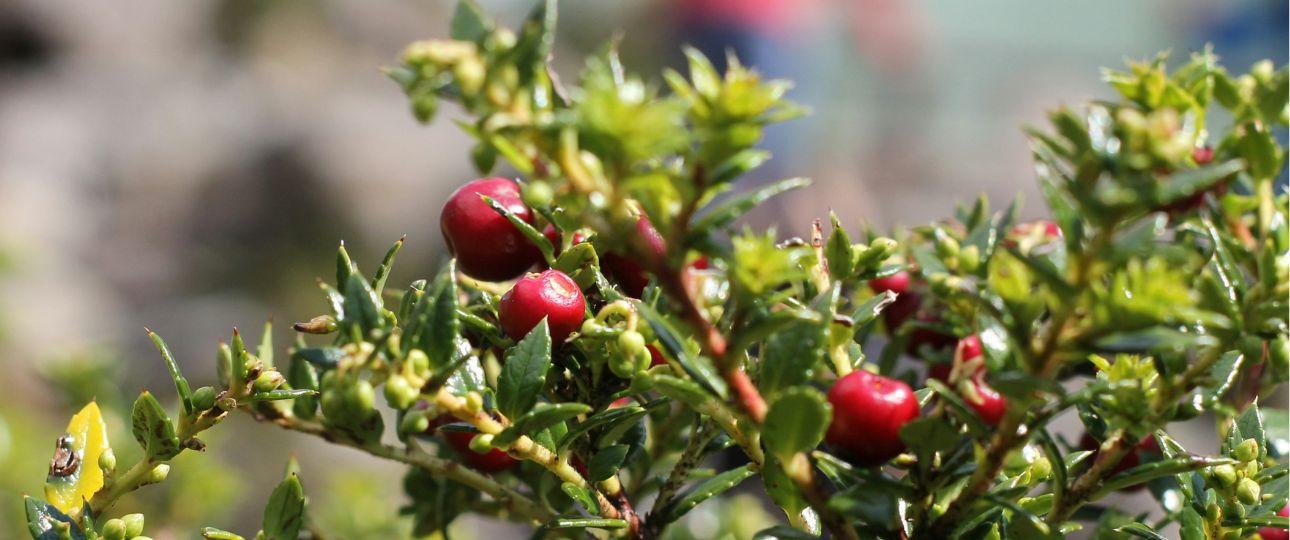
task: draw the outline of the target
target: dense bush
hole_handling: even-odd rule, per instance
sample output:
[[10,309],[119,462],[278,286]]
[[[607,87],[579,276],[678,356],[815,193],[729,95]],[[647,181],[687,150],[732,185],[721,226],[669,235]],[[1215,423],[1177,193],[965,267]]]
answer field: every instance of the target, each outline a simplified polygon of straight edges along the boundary
[[[725,74],[688,49],[689,73],[664,72],[667,94],[623,69],[612,43],[588,62],[576,85],[561,85],[547,65],[556,13],[547,1],[516,31],[497,27],[466,0],[453,17],[451,39],[414,42],[388,74],[407,92],[417,118],[429,122],[442,99],[458,103],[473,119],[459,125],[477,141],[473,161],[485,175],[503,161],[523,179],[486,178],[463,185],[443,206],[441,229],[456,258],[432,276],[396,291],[386,283],[402,239],[369,275],[339,249],[334,284],[321,285],[330,312],[294,326],[301,336],[282,356],[267,337],[252,349],[237,331],[218,350],[219,387],[190,388],[161,337],[150,334],[175,382],[179,404],[172,417],[148,391],[138,397],[130,420],[144,457],[119,467],[95,403],[74,416],[51,461],[45,499],[26,499],[31,533],[38,538],[140,538],[143,515],[112,516],[120,496],[166,478],[172,457],[205,447],[199,436],[234,412],[407,465],[405,512],[419,536],[442,531],[460,514],[471,513],[533,525],[536,536],[658,537],[695,506],[741,485],[760,484],[788,523],[757,533],[763,538],[1048,538],[1091,527],[1102,537],[1158,538],[1160,528],[1175,522],[1183,538],[1285,538],[1287,411],[1257,402],[1287,378],[1290,238],[1285,195],[1276,195],[1286,156],[1271,130],[1287,123],[1287,71],[1262,62],[1245,75],[1229,75],[1206,50],[1167,71],[1165,56],[1105,74],[1119,98],[1051,112],[1049,127],[1029,130],[1039,182],[1053,220],[1019,224],[1017,203],[997,212],[983,199],[960,209],[954,218],[884,237],[817,220],[804,240],[734,227],[739,217],[768,198],[808,183],[794,178],[731,196],[734,181],[770,158],[755,146],[765,126],[799,115],[783,81],[766,81],[731,57]],[[262,538],[314,536],[296,466],[292,465],[265,509]],[[1203,416],[1217,421],[1219,452],[1204,456],[1184,449],[1165,428]],[[1112,492],[1145,486],[1161,503],[1150,515],[1131,516],[1095,503]],[[1077,414],[1087,433],[1069,440],[1049,430],[1054,417]],[[233,533],[206,528],[207,538],[240,538]]]

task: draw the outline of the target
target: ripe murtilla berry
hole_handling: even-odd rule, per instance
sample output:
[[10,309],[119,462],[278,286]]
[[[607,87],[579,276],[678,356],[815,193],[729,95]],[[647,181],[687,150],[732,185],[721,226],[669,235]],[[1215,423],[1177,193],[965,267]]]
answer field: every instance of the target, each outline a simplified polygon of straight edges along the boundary
[[515,226],[489,206],[480,196],[488,196],[522,220],[532,223],[533,215],[529,208],[522,202],[518,185],[507,178],[494,177],[475,180],[464,185],[451,194],[444,205],[440,218],[441,231],[450,250],[457,259],[458,268],[468,276],[485,281],[502,281],[515,278],[541,260],[541,252]]
[[553,343],[560,343],[581,326],[585,312],[585,301],[579,286],[568,275],[553,269],[537,274],[529,274],[519,279],[501,299],[498,308],[499,322],[505,333],[514,340],[521,339],[544,318],[546,317]]
[[[543,234],[552,245],[556,254],[560,253],[562,249],[562,241],[563,237],[561,231],[557,230],[553,225],[549,224],[543,229]],[[586,235],[578,231],[574,231],[570,243],[571,246],[583,243],[588,239]]]
[[[1160,448],[1154,436],[1148,435],[1139,441],[1135,448],[1120,461],[1113,470],[1112,475],[1121,473],[1137,466],[1142,463],[1144,457],[1150,459],[1160,454]],[[1089,434],[1085,432],[1081,437],[1079,447],[1096,453],[1088,459],[1095,459],[1101,443]],[[1142,489],[1146,484],[1139,484],[1125,489],[1124,491],[1136,491]]]
[[[1263,540],[1290,540],[1290,531],[1285,528],[1271,527],[1260,527],[1258,533]],[[1290,505],[1288,505],[1276,514],[1277,516],[1284,517],[1290,516]]]
[[881,465],[905,451],[905,443],[899,438],[900,427],[919,416],[918,402],[911,388],[903,382],[861,370],[857,370],[839,379],[829,391],[828,398],[833,408],[833,418],[826,435],[826,441],[856,463],[865,466]]
[[[610,278],[617,282],[627,296],[639,298],[648,284],[650,276],[645,267],[637,259],[611,251],[604,254],[601,258],[602,267]],[[653,226],[647,216],[641,213],[636,222],[636,231],[640,238],[643,248],[647,250],[646,256],[658,259],[664,258],[666,252],[666,248],[663,238]]]

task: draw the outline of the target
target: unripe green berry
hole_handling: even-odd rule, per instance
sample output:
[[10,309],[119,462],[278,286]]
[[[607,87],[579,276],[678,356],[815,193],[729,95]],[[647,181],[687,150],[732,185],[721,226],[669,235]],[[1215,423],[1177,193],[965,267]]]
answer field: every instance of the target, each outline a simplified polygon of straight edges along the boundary
[[528,206],[536,208],[545,208],[551,206],[554,199],[554,191],[548,182],[538,180],[530,182],[522,188],[522,199]]
[[430,419],[421,411],[409,411],[402,420],[400,426],[403,433],[422,433],[428,430],[430,426]]
[[405,361],[410,367],[413,373],[425,379],[429,374],[430,368],[430,361],[426,353],[419,349],[413,349],[406,356]]
[[106,448],[99,456],[98,464],[99,468],[105,471],[111,471],[115,470],[117,464],[115,455],[111,448]]
[[1257,440],[1251,438],[1247,438],[1236,447],[1233,452],[1233,456],[1238,460],[1244,463],[1253,461],[1258,458],[1259,450]]
[[1237,480],[1237,472],[1233,466],[1225,464],[1214,467],[1212,470],[1213,476],[1218,484],[1223,487],[1229,487],[1235,484]]
[[638,332],[634,330],[626,330],[619,335],[617,343],[623,354],[634,355],[640,351],[645,349],[646,344],[643,336]]
[[194,391],[191,398],[192,404],[195,410],[202,411],[211,409],[215,404],[217,396],[217,392],[213,387],[207,386],[203,386]]
[[974,272],[979,268],[981,255],[979,249],[974,245],[969,245],[961,250],[958,256],[958,260],[961,268],[967,272]]
[[125,540],[126,536],[126,523],[121,519],[115,518],[107,521],[104,525],[101,534],[104,540]]
[[124,522],[125,528],[125,537],[132,538],[140,535],[143,533],[145,521],[144,515],[140,513],[126,514],[119,519]]
[[275,370],[269,370],[261,373],[256,379],[253,386],[256,392],[268,392],[276,389],[284,383],[285,379],[281,373]]
[[[372,410],[375,404],[374,389],[369,381],[362,379],[358,379],[351,384],[347,390],[346,395],[347,406],[364,414],[368,411]],[[354,415],[357,417],[361,415]]]
[[1245,504],[1256,504],[1260,501],[1261,490],[1260,486],[1257,482],[1250,478],[1243,478],[1238,483],[1236,491],[1238,500]]

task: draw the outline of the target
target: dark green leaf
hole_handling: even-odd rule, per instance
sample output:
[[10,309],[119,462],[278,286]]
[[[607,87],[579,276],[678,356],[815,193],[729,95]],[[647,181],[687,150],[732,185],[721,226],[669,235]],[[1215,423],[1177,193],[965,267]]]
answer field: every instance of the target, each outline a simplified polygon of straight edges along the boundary
[[1223,458],[1215,458],[1200,456],[1184,455],[1178,457],[1142,464],[1114,476],[1105,481],[1096,494],[1092,497],[1094,500],[1121,489],[1144,483],[1153,479],[1201,469],[1222,464],[1237,464],[1234,460]]
[[1244,163],[1238,159],[1197,168],[1184,170],[1170,175],[1159,182],[1151,184],[1155,188],[1154,201],[1155,205],[1167,205],[1206,190],[1219,182],[1244,169]]
[[619,519],[595,518],[558,518],[544,525],[546,529],[554,530],[565,529],[577,529],[592,528],[612,530],[625,528],[629,525],[625,520]]
[[1244,357],[1237,349],[1223,354],[1210,369],[1210,376],[1213,380],[1212,385],[1206,396],[1211,400],[1219,400],[1229,390],[1240,374],[1241,368],[1244,363]]
[[319,391],[310,389],[279,389],[266,392],[258,392],[251,396],[252,401],[263,402],[316,397]]
[[298,536],[304,520],[305,500],[302,486],[297,475],[291,474],[274,489],[264,510],[262,529],[268,540],[295,540]]
[[794,454],[814,449],[822,440],[831,420],[831,408],[823,395],[817,390],[807,387],[794,387],[782,392],[773,402],[765,419],[764,432],[771,435],[763,439],[769,451],[777,455],[781,461],[788,461]]
[[840,280],[848,278],[853,270],[853,252],[850,239],[836,215],[831,213],[832,228],[825,247],[825,254],[829,272],[833,279]]
[[405,236],[394,243],[385,255],[381,264],[377,269],[372,281],[374,291],[379,295],[383,292],[384,287],[387,281],[394,261],[397,254],[405,242]]
[[28,496],[24,496],[28,529],[34,540],[60,540],[64,538],[60,532],[61,528],[66,528],[71,539],[76,540],[85,540],[86,536],[84,532],[76,521],[53,506],[43,501]]
[[599,507],[591,491],[568,482],[561,483],[561,489],[587,512],[593,515],[599,515]]
[[754,540],[819,540],[819,537],[785,525],[777,525],[758,532],[753,536]]
[[506,360],[497,382],[497,396],[498,408],[506,417],[517,418],[532,408],[541,392],[551,365],[551,340],[546,319],[545,318],[535,327],[513,348],[507,353]]
[[699,504],[707,500],[733,488],[756,473],[751,464],[723,472],[706,480],[669,505],[666,514],[665,522],[675,521]]
[[[288,384],[293,388],[300,389],[317,390],[319,386],[319,381],[316,369],[313,364],[304,359],[298,351],[291,355],[286,376]],[[297,398],[293,405],[292,410],[295,415],[304,419],[313,419],[317,409],[317,399],[308,397]]]
[[1236,424],[1242,439],[1254,439],[1258,445],[1260,459],[1266,455],[1266,438],[1263,417],[1261,413],[1257,399],[1238,417]]
[[602,411],[573,426],[569,430],[559,441],[556,449],[563,450],[569,447],[576,439],[595,429],[603,428],[610,429],[625,423],[633,422],[646,414],[646,409],[636,405],[625,406]]
[[548,265],[554,265],[556,261],[554,253],[554,248],[548,238],[528,222],[517,216],[507,208],[490,197],[482,195],[480,197],[496,212],[504,217],[515,227],[520,231],[525,238],[539,249]]
[[1132,523],[1118,527],[1114,530],[1149,540],[1167,540],[1166,538],[1158,534],[1152,528],[1145,524],[1139,523]]
[[180,442],[175,434],[174,427],[161,406],[152,394],[147,391],[143,391],[134,403],[131,418],[133,436],[145,451],[146,456],[160,460],[167,460],[179,453],[181,449]]
[[336,367],[345,354],[339,347],[314,347],[312,348],[305,348],[297,350],[295,354],[300,358],[320,368],[327,369]]
[[632,302],[641,316],[649,324],[659,342],[663,347],[668,356],[675,359],[681,366],[688,376],[699,384],[707,391],[714,395],[724,399],[726,390],[725,383],[708,362],[693,356],[685,346],[680,333],[665,319],[656,311],[646,303],[639,301]]
[[461,323],[456,314],[458,307],[458,291],[454,271],[446,272],[443,281],[435,297],[426,328],[421,331],[425,339],[419,344],[430,360],[432,368],[437,371],[451,365],[457,358],[456,341],[460,332]]
[[358,330],[361,335],[365,335],[372,330],[379,327],[381,322],[380,313],[382,302],[367,280],[357,273],[352,273],[349,277],[344,289],[344,317],[340,322],[343,328],[351,328],[346,335],[353,335],[354,329]]
[[595,482],[605,480],[613,476],[622,465],[631,447],[627,445],[612,445],[601,449],[594,455],[587,466],[588,470],[588,480]]
[[907,422],[900,430],[900,437],[911,448],[928,455],[933,452],[947,451],[957,445],[959,438],[957,431],[944,420],[939,418],[926,417]]

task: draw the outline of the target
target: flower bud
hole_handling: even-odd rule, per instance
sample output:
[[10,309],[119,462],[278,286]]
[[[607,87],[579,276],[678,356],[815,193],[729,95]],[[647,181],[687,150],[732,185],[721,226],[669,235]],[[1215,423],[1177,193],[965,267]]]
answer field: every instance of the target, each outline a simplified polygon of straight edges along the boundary
[[306,322],[302,322],[293,324],[293,329],[298,332],[302,333],[319,335],[324,334],[328,334],[336,331],[338,327],[337,321],[330,315],[322,315],[313,318]]
[[624,354],[636,354],[641,350],[645,349],[645,341],[642,335],[638,332],[634,330],[626,330],[619,335],[617,343],[619,347]]
[[1212,471],[1214,479],[1221,487],[1229,487],[1235,484],[1237,480],[1237,471],[1230,465],[1224,464],[1214,467]]
[[101,534],[104,540],[126,540],[126,523],[121,519],[115,518],[107,521],[103,526]]
[[419,349],[413,349],[407,355],[404,360],[410,367],[413,374],[424,379],[430,375],[430,361],[426,353]]
[[486,77],[486,65],[478,55],[468,55],[461,58],[453,68],[453,73],[463,96],[471,97],[478,93]]
[[1040,457],[1033,462],[1030,469],[1033,475],[1036,480],[1042,480],[1048,478],[1052,472],[1052,464],[1046,457]]
[[423,411],[409,411],[402,419],[400,426],[401,432],[412,434],[426,432],[430,427],[430,419],[425,415]]
[[231,397],[226,396],[221,398],[216,401],[216,405],[222,410],[227,411],[231,411],[237,408],[237,401]]
[[111,471],[115,470],[117,464],[115,455],[111,448],[105,448],[98,458],[98,467],[104,471]]
[[419,395],[419,391],[411,385],[407,379],[401,375],[395,374],[390,377],[386,382],[384,388],[384,394],[387,401],[391,406],[397,409],[405,409],[414,403]]
[[1254,480],[1250,478],[1242,478],[1237,485],[1236,493],[1238,500],[1245,504],[1256,504],[1260,501],[1261,489],[1259,484]]
[[140,513],[126,514],[120,518],[124,525],[126,538],[132,538],[141,535],[143,532],[145,521],[144,515]]
[[190,398],[194,409],[198,411],[203,411],[211,409],[215,404],[217,396],[217,391],[212,387],[206,385],[195,390]]
[[1205,517],[1207,522],[1216,523],[1220,521],[1222,517],[1222,511],[1218,504],[1211,502],[1205,507]]
[[161,463],[154,466],[152,470],[148,473],[147,482],[149,484],[153,484],[162,482],[167,478],[170,468],[169,464]]
[[1233,457],[1244,463],[1253,461],[1258,458],[1259,450],[1257,441],[1251,438],[1247,438],[1236,447],[1233,452]]
[[958,257],[961,248],[958,242],[953,238],[947,234],[938,234],[935,239],[935,245],[936,251],[942,260],[949,261]]
[[358,379],[349,386],[345,395],[346,399],[346,405],[351,408],[364,414],[373,409],[375,403],[374,390],[370,382],[364,379]]
[[284,376],[279,372],[275,370],[268,370],[259,374],[254,383],[253,387],[256,392],[268,392],[276,389],[285,382]]
[[475,414],[483,410],[483,396],[479,393],[475,391],[471,391],[466,394],[466,402],[468,410]]
[[493,449],[492,442],[494,440],[494,436],[490,434],[479,434],[470,439],[469,448],[474,452],[482,454],[487,453]]

